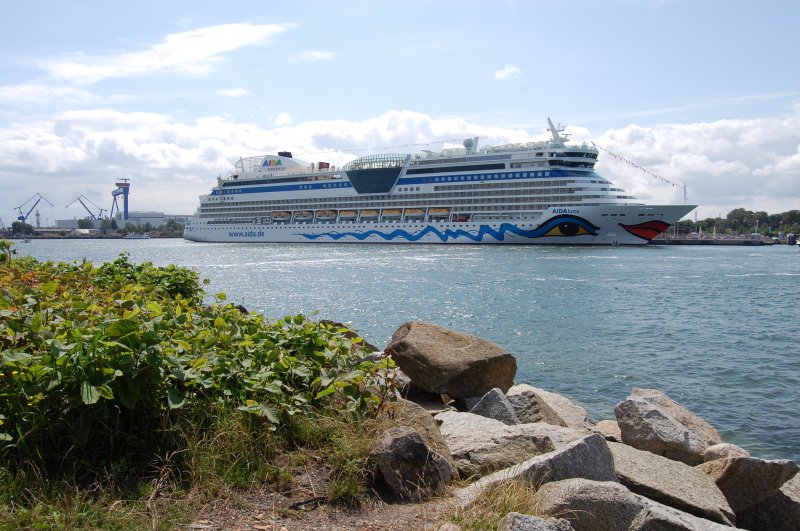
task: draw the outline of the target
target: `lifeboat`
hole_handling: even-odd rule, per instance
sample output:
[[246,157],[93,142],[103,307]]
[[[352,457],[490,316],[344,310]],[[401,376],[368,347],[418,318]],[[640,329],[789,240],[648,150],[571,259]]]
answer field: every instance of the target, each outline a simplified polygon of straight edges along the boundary
[[307,221],[312,219],[313,217],[313,212],[309,211],[296,211],[294,215],[294,220],[297,221]]
[[291,216],[290,212],[286,211],[275,211],[277,212],[273,212],[272,217],[273,221],[287,221],[289,220]]
[[318,211],[317,216],[317,220],[327,221],[336,219],[336,210],[321,210],[323,211]]
[[355,219],[357,216],[357,212],[353,210],[342,210],[339,215],[339,219],[344,220],[348,220]]
[[382,216],[384,219],[395,218],[399,218],[401,215],[401,211],[398,209],[386,209],[382,211]]
[[373,219],[378,217],[378,211],[376,210],[362,210],[361,213],[361,218],[364,219]]
[[448,217],[450,212],[448,208],[430,208],[429,211],[429,216],[432,217]]
[[408,219],[416,219],[424,217],[425,211],[424,213],[424,209],[406,209],[405,213],[405,217]]

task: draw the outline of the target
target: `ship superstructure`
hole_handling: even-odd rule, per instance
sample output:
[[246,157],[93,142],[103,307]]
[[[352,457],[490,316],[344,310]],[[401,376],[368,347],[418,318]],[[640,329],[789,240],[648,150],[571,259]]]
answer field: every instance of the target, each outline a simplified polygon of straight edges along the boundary
[[591,144],[569,145],[567,136],[548,119],[551,138],[546,141],[478,147],[479,138],[467,138],[462,147],[412,154],[390,153],[361,157],[338,169],[324,162],[306,164],[285,153],[240,159],[227,177],[219,179],[210,194],[201,196],[198,210],[185,229],[184,239],[208,242],[348,242],[439,243],[586,244],[604,245],[645,244],[696,207],[684,205],[645,205],[593,171],[599,151]]

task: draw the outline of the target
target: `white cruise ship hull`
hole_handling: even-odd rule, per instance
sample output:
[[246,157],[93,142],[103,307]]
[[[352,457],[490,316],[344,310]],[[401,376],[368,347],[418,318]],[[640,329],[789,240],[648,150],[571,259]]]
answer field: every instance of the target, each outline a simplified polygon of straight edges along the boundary
[[447,221],[412,221],[271,223],[263,224],[251,223],[211,224],[194,219],[186,228],[184,238],[191,241],[205,242],[276,243],[312,243],[483,244],[568,245],[644,245],[696,207],[685,205],[608,205],[585,207],[553,208],[546,212],[537,220],[512,219],[459,222]]

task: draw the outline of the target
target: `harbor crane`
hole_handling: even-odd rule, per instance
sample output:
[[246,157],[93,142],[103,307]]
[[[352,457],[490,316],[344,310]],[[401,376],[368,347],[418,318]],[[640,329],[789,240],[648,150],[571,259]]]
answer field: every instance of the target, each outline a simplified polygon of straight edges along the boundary
[[[20,206],[16,207],[19,213],[17,219],[23,223],[25,223],[30,215],[42,199],[51,206],[55,206],[51,202],[42,196],[41,194],[37,193]],[[30,208],[25,214],[23,211],[23,207],[35,198],[36,200]],[[37,227],[38,225],[38,213],[37,211]]]
[[118,216],[120,213],[120,209],[117,202],[118,195],[123,195],[123,220],[128,220],[128,200],[130,185],[130,179],[123,178],[118,182],[116,183],[117,189],[111,192],[113,199],[109,217],[114,218],[115,208]]
[[[79,202],[89,214],[91,220],[98,220],[102,219],[102,213],[107,210],[100,207],[92,201],[85,196],[86,195],[81,194],[64,208],[68,208],[76,202]],[[84,200],[88,202],[98,209],[98,214],[95,216],[89,208],[84,202]]]

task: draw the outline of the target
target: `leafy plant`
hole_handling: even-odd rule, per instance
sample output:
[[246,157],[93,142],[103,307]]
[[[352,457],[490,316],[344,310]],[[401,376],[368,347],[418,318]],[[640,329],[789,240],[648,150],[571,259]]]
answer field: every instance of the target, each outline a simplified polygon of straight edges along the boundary
[[68,264],[16,259],[0,271],[0,463],[13,473],[18,463],[36,463],[45,475],[70,473],[78,480],[92,481],[102,469],[140,471],[156,457],[186,450],[187,426],[207,427],[231,412],[257,419],[259,429],[280,433],[296,418],[335,406],[357,418],[375,411],[388,392],[378,375],[392,363],[387,359],[373,359],[363,340],[344,327],[312,321],[299,314],[268,323],[260,315],[241,312],[220,293],[213,304],[203,305],[204,293],[197,272],[173,266],[156,267],[149,263],[132,264],[125,254],[97,268],[89,262]]

